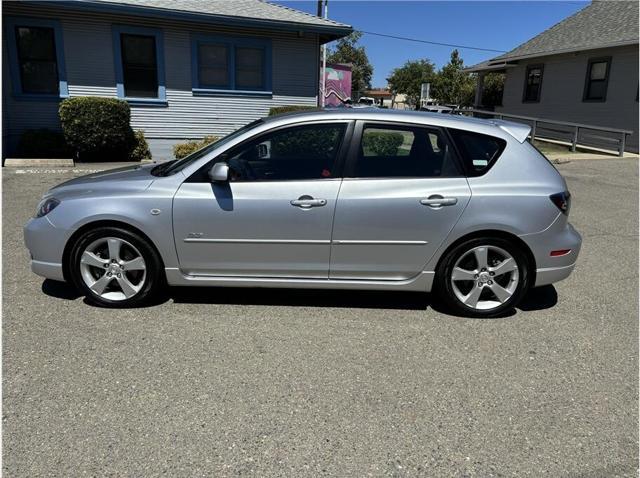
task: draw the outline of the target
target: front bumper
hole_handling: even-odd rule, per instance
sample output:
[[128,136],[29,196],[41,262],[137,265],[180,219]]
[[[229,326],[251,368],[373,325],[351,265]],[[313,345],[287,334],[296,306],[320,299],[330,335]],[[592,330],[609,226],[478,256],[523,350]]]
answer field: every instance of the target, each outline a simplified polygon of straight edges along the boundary
[[65,230],[60,229],[55,227],[46,217],[34,218],[30,219],[24,227],[24,237],[25,245],[29,250],[31,258],[31,269],[34,273],[43,277],[59,281],[64,281],[62,262],[62,258],[66,237]]

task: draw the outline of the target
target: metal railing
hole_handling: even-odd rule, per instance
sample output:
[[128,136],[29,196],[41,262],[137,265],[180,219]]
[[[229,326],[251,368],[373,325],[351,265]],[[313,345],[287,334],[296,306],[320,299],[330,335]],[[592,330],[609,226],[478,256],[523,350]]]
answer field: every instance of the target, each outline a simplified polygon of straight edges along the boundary
[[468,114],[481,117],[486,116],[525,122],[531,126],[530,136],[532,140],[536,138],[562,141],[571,144],[571,151],[575,151],[577,146],[617,151],[618,156],[623,156],[626,145],[626,136],[631,135],[634,131],[576,123],[533,117],[491,111],[472,109],[458,109],[455,113]]

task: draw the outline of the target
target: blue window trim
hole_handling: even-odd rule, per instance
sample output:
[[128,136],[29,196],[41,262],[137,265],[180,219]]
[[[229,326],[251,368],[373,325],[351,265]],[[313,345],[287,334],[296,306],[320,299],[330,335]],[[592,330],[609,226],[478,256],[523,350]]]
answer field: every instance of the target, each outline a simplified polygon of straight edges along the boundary
[[[113,25],[112,30],[117,96],[133,105],[167,106],[166,93],[164,51],[164,43],[162,30],[154,28],[128,26],[124,25]],[[158,87],[157,98],[149,98],[125,97],[123,66],[122,61],[121,36],[123,33],[128,34],[152,36],[155,37],[156,47],[156,56]]]
[[[61,99],[69,97],[65,61],[62,27],[59,21],[50,19],[26,17],[6,17],[4,20],[6,46],[8,46],[9,65],[13,94],[17,99],[37,101],[58,101]],[[59,86],[58,84],[59,94],[52,94],[23,93],[21,81],[17,44],[15,36],[15,26],[25,26],[53,28],[54,34]]]
[[[216,36],[197,34],[193,34],[191,40],[191,57],[192,91],[193,96],[272,96],[272,47],[270,39],[241,37]],[[223,45],[228,48],[228,79],[227,86],[209,87],[200,84],[199,77],[199,64],[198,60],[199,48],[200,44],[210,44]],[[236,52],[236,47],[249,47],[262,49],[264,53],[263,89],[257,90],[245,90],[237,89],[235,80]]]

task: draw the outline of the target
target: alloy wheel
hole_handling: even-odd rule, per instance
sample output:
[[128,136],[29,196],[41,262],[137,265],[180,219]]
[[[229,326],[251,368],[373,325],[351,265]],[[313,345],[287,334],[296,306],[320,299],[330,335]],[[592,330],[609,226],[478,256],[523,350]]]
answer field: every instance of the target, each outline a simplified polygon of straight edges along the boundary
[[454,294],[461,303],[472,309],[486,311],[499,307],[510,299],[516,291],[520,280],[520,273],[518,265],[513,256],[503,249],[492,245],[482,245],[471,249],[460,256],[453,267],[450,280]]
[[140,251],[128,241],[115,237],[104,237],[94,241],[85,248],[80,258],[80,270],[82,279],[88,288],[96,295],[107,300],[116,301],[126,300],[136,295],[143,287],[146,277],[146,263]]

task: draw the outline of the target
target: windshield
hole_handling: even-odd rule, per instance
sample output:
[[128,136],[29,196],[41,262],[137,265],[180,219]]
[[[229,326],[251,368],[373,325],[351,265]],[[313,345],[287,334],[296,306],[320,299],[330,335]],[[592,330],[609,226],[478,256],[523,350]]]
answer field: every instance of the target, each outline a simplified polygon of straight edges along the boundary
[[259,119],[250,123],[231,133],[217,141],[213,142],[183,158],[179,160],[168,161],[157,166],[151,170],[151,174],[158,176],[168,176],[182,170],[191,164],[203,157],[214,149],[220,147],[264,122],[260,119]]

